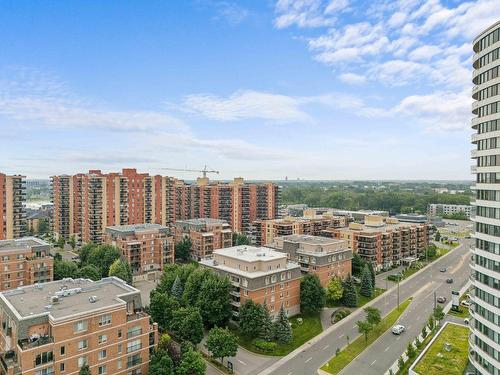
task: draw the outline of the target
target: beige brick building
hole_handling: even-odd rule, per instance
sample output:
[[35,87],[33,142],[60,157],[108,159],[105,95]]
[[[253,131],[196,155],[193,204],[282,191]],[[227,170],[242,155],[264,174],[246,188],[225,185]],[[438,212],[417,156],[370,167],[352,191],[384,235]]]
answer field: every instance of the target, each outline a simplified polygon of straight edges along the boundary
[[104,242],[120,249],[123,259],[127,261],[130,265],[134,276],[140,275],[156,271],[162,271],[165,264],[174,263],[174,239],[170,234],[169,228],[158,224],[137,224],[135,225],[124,225],[107,227],[106,230]]
[[10,176],[0,173],[0,240],[19,238],[25,236],[27,228],[25,207],[24,206],[26,195],[25,188],[26,190],[25,180],[25,176],[16,175]]
[[233,233],[229,224],[225,220],[206,218],[199,218],[201,219],[179,220],[174,224],[175,239],[176,243],[180,242],[184,237],[190,238],[192,245],[191,250],[193,259],[198,260],[212,255],[213,251],[217,249],[231,247],[232,245],[232,235]]
[[200,265],[211,269],[221,274],[229,277],[234,288],[231,293],[233,309],[233,319],[238,320],[240,306],[250,299],[257,303],[266,305],[271,315],[275,316],[283,305],[289,317],[300,313],[300,281],[301,275],[300,266],[296,263],[288,261],[286,254],[264,247],[256,247],[243,245],[218,250],[214,250],[212,258],[200,260]]
[[44,283],[53,280],[53,258],[49,256],[51,245],[43,240],[33,237],[26,237],[18,239],[0,241],[0,291],[6,290],[37,283]]
[[252,223],[252,240],[255,245],[260,246],[265,246],[272,243],[275,237],[297,234],[305,234],[318,236],[325,230],[329,228],[339,228],[347,226],[347,218],[343,216],[322,215],[313,217],[289,217],[281,219],[263,220],[257,220]]
[[83,364],[88,364],[92,373],[98,375],[115,374],[134,375],[147,374],[150,353],[158,341],[157,324],[149,325],[149,314],[143,313],[140,292],[117,278],[106,278],[96,282],[80,279],[68,279],[42,284],[24,287],[0,293],[0,374],[17,375],[77,375]]
[[297,262],[300,266],[303,273],[315,274],[319,277],[321,284],[325,287],[331,279],[335,277],[346,278],[352,271],[351,258],[352,260],[352,250],[347,246],[347,241],[316,236],[304,235],[287,235],[289,236],[276,237],[270,247],[276,250],[287,254],[288,259]]

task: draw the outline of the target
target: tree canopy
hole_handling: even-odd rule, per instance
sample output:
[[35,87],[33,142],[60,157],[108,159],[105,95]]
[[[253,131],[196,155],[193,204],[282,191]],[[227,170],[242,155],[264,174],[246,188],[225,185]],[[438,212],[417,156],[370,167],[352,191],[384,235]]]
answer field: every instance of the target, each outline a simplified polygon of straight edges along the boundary
[[318,276],[310,274],[306,274],[301,280],[300,289],[301,311],[306,314],[312,314],[317,312],[325,306],[325,290],[321,285]]
[[206,345],[207,349],[211,352],[214,358],[220,358],[222,364],[225,357],[232,357],[236,355],[238,348],[238,344],[237,337],[232,333],[226,329],[215,327],[210,330],[207,339]]
[[342,298],[343,294],[343,289],[342,280],[337,277],[333,277],[328,283],[326,289],[326,299],[331,302],[335,302],[340,300]]
[[111,265],[109,269],[109,277],[114,276],[119,278],[123,280],[129,284],[131,284],[133,279],[132,274],[131,268],[129,263],[125,262],[120,259],[116,259]]

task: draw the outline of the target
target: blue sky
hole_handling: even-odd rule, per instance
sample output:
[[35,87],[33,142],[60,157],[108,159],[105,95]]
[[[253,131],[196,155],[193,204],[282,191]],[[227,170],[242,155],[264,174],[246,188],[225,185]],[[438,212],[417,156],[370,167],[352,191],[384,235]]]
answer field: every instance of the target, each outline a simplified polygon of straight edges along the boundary
[[313,0],[243,1],[217,0],[55,1],[1,0],[0,13],[0,171],[23,174],[35,178],[99,168],[109,172],[131,166],[143,171],[193,178],[193,174],[162,171],[161,167],[198,168],[206,164],[221,171],[221,178],[277,179],[288,178],[325,179],[470,179],[471,39],[483,29],[500,18],[499,0],[453,1],[425,0]]

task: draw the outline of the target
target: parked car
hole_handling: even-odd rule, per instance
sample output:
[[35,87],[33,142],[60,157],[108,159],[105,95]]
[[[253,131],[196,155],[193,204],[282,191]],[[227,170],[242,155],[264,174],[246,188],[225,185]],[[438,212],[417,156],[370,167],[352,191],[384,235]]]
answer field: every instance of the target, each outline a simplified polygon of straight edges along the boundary
[[401,325],[396,325],[392,327],[392,333],[396,335],[399,335],[405,331],[405,326]]
[[461,305],[465,307],[469,307],[471,304],[472,303],[468,300],[463,300],[461,303]]
[[468,325],[470,323],[470,319],[469,318],[465,318],[464,321],[464,323]]
[[442,303],[446,302],[446,297],[442,296],[438,296],[440,297],[437,297],[437,302]]
[[440,271],[441,272],[443,273],[446,272],[446,268],[441,268]]
[[453,279],[451,278],[447,278],[446,281],[446,283],[450,284],[453,283]]

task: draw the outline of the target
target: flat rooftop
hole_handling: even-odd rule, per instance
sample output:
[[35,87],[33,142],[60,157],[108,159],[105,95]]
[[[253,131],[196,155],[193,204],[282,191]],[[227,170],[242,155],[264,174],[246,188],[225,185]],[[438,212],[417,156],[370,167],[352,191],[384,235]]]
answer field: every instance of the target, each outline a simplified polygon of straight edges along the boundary
[[204,225],[218,225],[227,224],[227,221],[221,219],[205,218],[196,218],[198,219],[194,219],[178,220],[177,219],[176,224],[193,225],[199,226]]
[[309,235],[294,234],[278,237],[284,240],[315,245],[325,245],[332,244],[345,243],[345,240]]
[[34,247],[41,246],[51,246],[48,242],[35,237],[25,237],[17,239],[5,240],[0,241],[0,251],[6,251],[25,250],[29,250]]
[[106,227],[106,232],[111,233],[126,235],[130,235],[138,232],[151,231],[168,231],[168,227],[157,224],[144,223],[144,224],[119,225]]
[[214,250],[213,254],[219,255],[236,259],[247,262],[264,261],[283,259],[286,259],[286,254],[279,252],[267,247],[258,247],[247,245],[241,245],[220,249]]
[[[22,318],[39,315],[50,315],[55,319],[59,319],[92,311],[110,307],[114,305],[126,303],[118,297],[122,295],[139,293],[140,292],[116,277],[109,277],[96,282],[86,279],[66,279],[40,284],[36,284],[18,288],[0,293],[0,297],[8,302],[13,308],[19,317]],[[59,302],[55,303],[51,301],[51,297],[60,294],[65,291],[71,295],[60,297]],[[89,297],[96,297],[96,301],[91,304]]]

